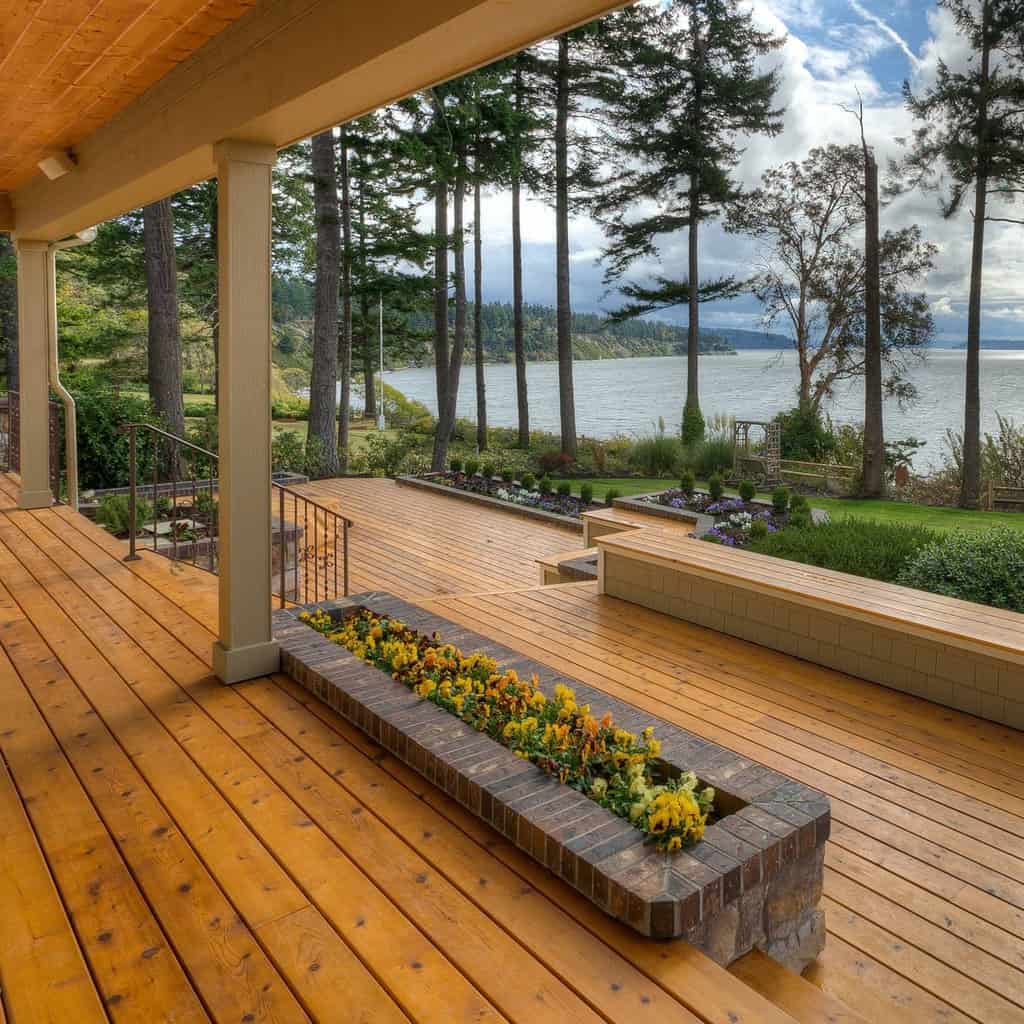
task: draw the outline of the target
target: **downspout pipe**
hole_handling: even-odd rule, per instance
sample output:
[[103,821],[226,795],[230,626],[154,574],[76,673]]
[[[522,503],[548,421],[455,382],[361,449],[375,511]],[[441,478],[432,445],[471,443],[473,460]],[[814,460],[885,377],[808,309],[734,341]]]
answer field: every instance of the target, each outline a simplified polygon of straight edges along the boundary
[[65,414],[65,446],[67,481],[69,504],[77,512],[79,508],[79,498],[76,403],[73,397],[60,381],[58,350],[58,335],[56,297],[56,253],[61,250],[77,247],[94,241],[97,235],[97,229],[92,227],[66,239],[50,244],[47,249],[48,373],[50,387],[59,397],[63,405]]

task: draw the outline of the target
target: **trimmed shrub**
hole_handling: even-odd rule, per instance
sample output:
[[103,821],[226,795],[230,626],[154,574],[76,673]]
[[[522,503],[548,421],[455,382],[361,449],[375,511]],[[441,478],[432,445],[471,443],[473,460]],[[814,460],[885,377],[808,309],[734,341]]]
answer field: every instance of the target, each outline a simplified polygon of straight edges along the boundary
[[540,480],[537,486],[539,493],[543,496],[551,495],[552,489],[552,482],[550,477],[546,473]]
[[471,477],[477,475],[480,467],[480,464],[478,460],[474,458],[468,458],[465,462],[465,471],[466,475]]
[[585,506],[589,506],[593,500],[593,486],[589,483],[583,483],[580,487],[580,501]]
[[762,519],[756,519],[750,524],[749,535],[751,541],[757,540],[761,540],[769,536],[768,523]]
[[748,480],[742,480],[738,487],[738,492],[741,499],[746,502],[750,502],[754,499],[756,492],[755,484]]
[[785,512],[789,506],[790,498],[790,492],[788,488],[780,485],[774,488],[771,494],[772,505],[775,511],[780,514]]
[[[103,498],[96,511],[96,521],[114,535],[120,537],[127,537],[130,533],[130,522],[129,497],[125,495],[111,495]],[[136,501],[135,533],[140,532],[144,524],[153,520],[153,509],[148,501],[140,498]]]
[[798,407],[780,413],[774,418],[781,426],[781,455],[783,459],[816,462],[826,462],[835,450],[836,444],[836,437],[819,415],[809,407]]
[[528,472],[522,474],[520,481],[521,486],[528,491],[533,491],[535,486],[535,478],[533,474]]
[[557,491],[558,495],[565,497],[571,496],[572,490],[572,484],[568,481],[562,481],[558,484]]
[[508,484],[514,482],[514,474],[513,470],[509,468],[506,468],[501,471],[501,478],[504,483]]
[[708,492],[712,499],[717,500],[721,498],[724,492],[724,486],[721,476],[716,473],[708,477]]
[[957,531],[922,548],[905,566],[899,575],[898,582],[906,586],[1018,612],[1024,612],[1024,533],[1007,527],[996,527],[971,533]]
[[496,470],[495,466],[493,462],[484,462],[481,469],[482,476],[488,480],[492,480],[494,478]]
[[702,441],[705,433],[705,420],[698,404],[687,401],[684,406],[681,430],[681,436],[683,444],[688,445]]
[[797,492],[792,492],[789,498],[789,506],[790,510],[794,511],[799,509],[808,507],[808,501],[805,495]]
[[689,494],[693,492],[695,488],[695,480],[694,473],[688,469],[684,469],[680,476],[680,486],[681,490]]
[[620,497],[620,492],[614,488],[609,488],[605,494],[605,504],[610,507],[616,498]]
[[[806,508],[791,515],[790,527],[752,542],[748,549],[757,552],[855,575],[896,583],[907,565],[921,551],[938,542],[940,534],[923,526],[884,523],[852,517],[815,525],[810,524],[810,510]],[[793,516],[807,516],[806,527],[793,529]]]
[[792,510],[789,516],[787,526],[798,528],[812,527],[814,521],[809,507],[805,505]]
[[450,470],[453,474],[457,474],[461,472],[463,467],[462,459],[458,457],[452,457],[449,461],[449,466]]
[[674,473],[682,455],[682,447],[679,439],[662,433],[660,433],[637,440],[630,451],[629,461],[632,468],[646,477],[661,477]]

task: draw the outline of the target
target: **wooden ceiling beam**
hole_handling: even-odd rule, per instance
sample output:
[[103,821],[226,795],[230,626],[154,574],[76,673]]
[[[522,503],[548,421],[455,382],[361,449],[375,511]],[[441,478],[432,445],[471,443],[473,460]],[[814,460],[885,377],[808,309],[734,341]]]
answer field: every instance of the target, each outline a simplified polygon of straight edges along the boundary
[[16,229],[23,238],[59,239],[214,175],[212,144],[230,138],[282,147],[428,86],[458,75],[622,5],[620,0],[401,0],[372,4],[358,0],[282,0],[262,4],[219,34],[74,148],[79,162],[74,172],[52,182],[37,177],[13,193]]

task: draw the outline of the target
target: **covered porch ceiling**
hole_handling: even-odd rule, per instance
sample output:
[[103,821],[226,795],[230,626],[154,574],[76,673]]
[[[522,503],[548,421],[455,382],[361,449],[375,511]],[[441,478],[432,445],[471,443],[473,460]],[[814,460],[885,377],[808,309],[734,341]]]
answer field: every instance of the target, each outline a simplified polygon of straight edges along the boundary
[[[395,0],[379,4],[334,0],[2,0],[0,22],[0,228],[27,239],[56,240],[214,175],[213,144],[226,138],[281,147],[415,91],[457,75],[622,5],[614,0]],[[36,164],[49,153],[70,151],[75,166],[60,178],[49,180]]]

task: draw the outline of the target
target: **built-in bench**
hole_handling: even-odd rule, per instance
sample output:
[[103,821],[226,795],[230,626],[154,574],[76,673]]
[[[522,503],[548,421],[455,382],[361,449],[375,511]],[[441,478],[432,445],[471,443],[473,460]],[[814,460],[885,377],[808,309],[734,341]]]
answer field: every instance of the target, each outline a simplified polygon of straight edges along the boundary
[[661,507],[653,504],[650,508],[638,507],[639,502],[629,501],[629,507],[622,507],[627,503],[622,499],[615,499],[615,505],[583,513],[584,547],[592,547],[597,538],[611,534],[643,528],[667,529],[685,536],[692,532],[699,519],[706,518],[694,513],[671,519],[661,514]]
[[704,543],[657,530],[635,530],[598,538],[600,592],[731,635],[1004,724],[1024,729],[1024,615],[758,554]]

